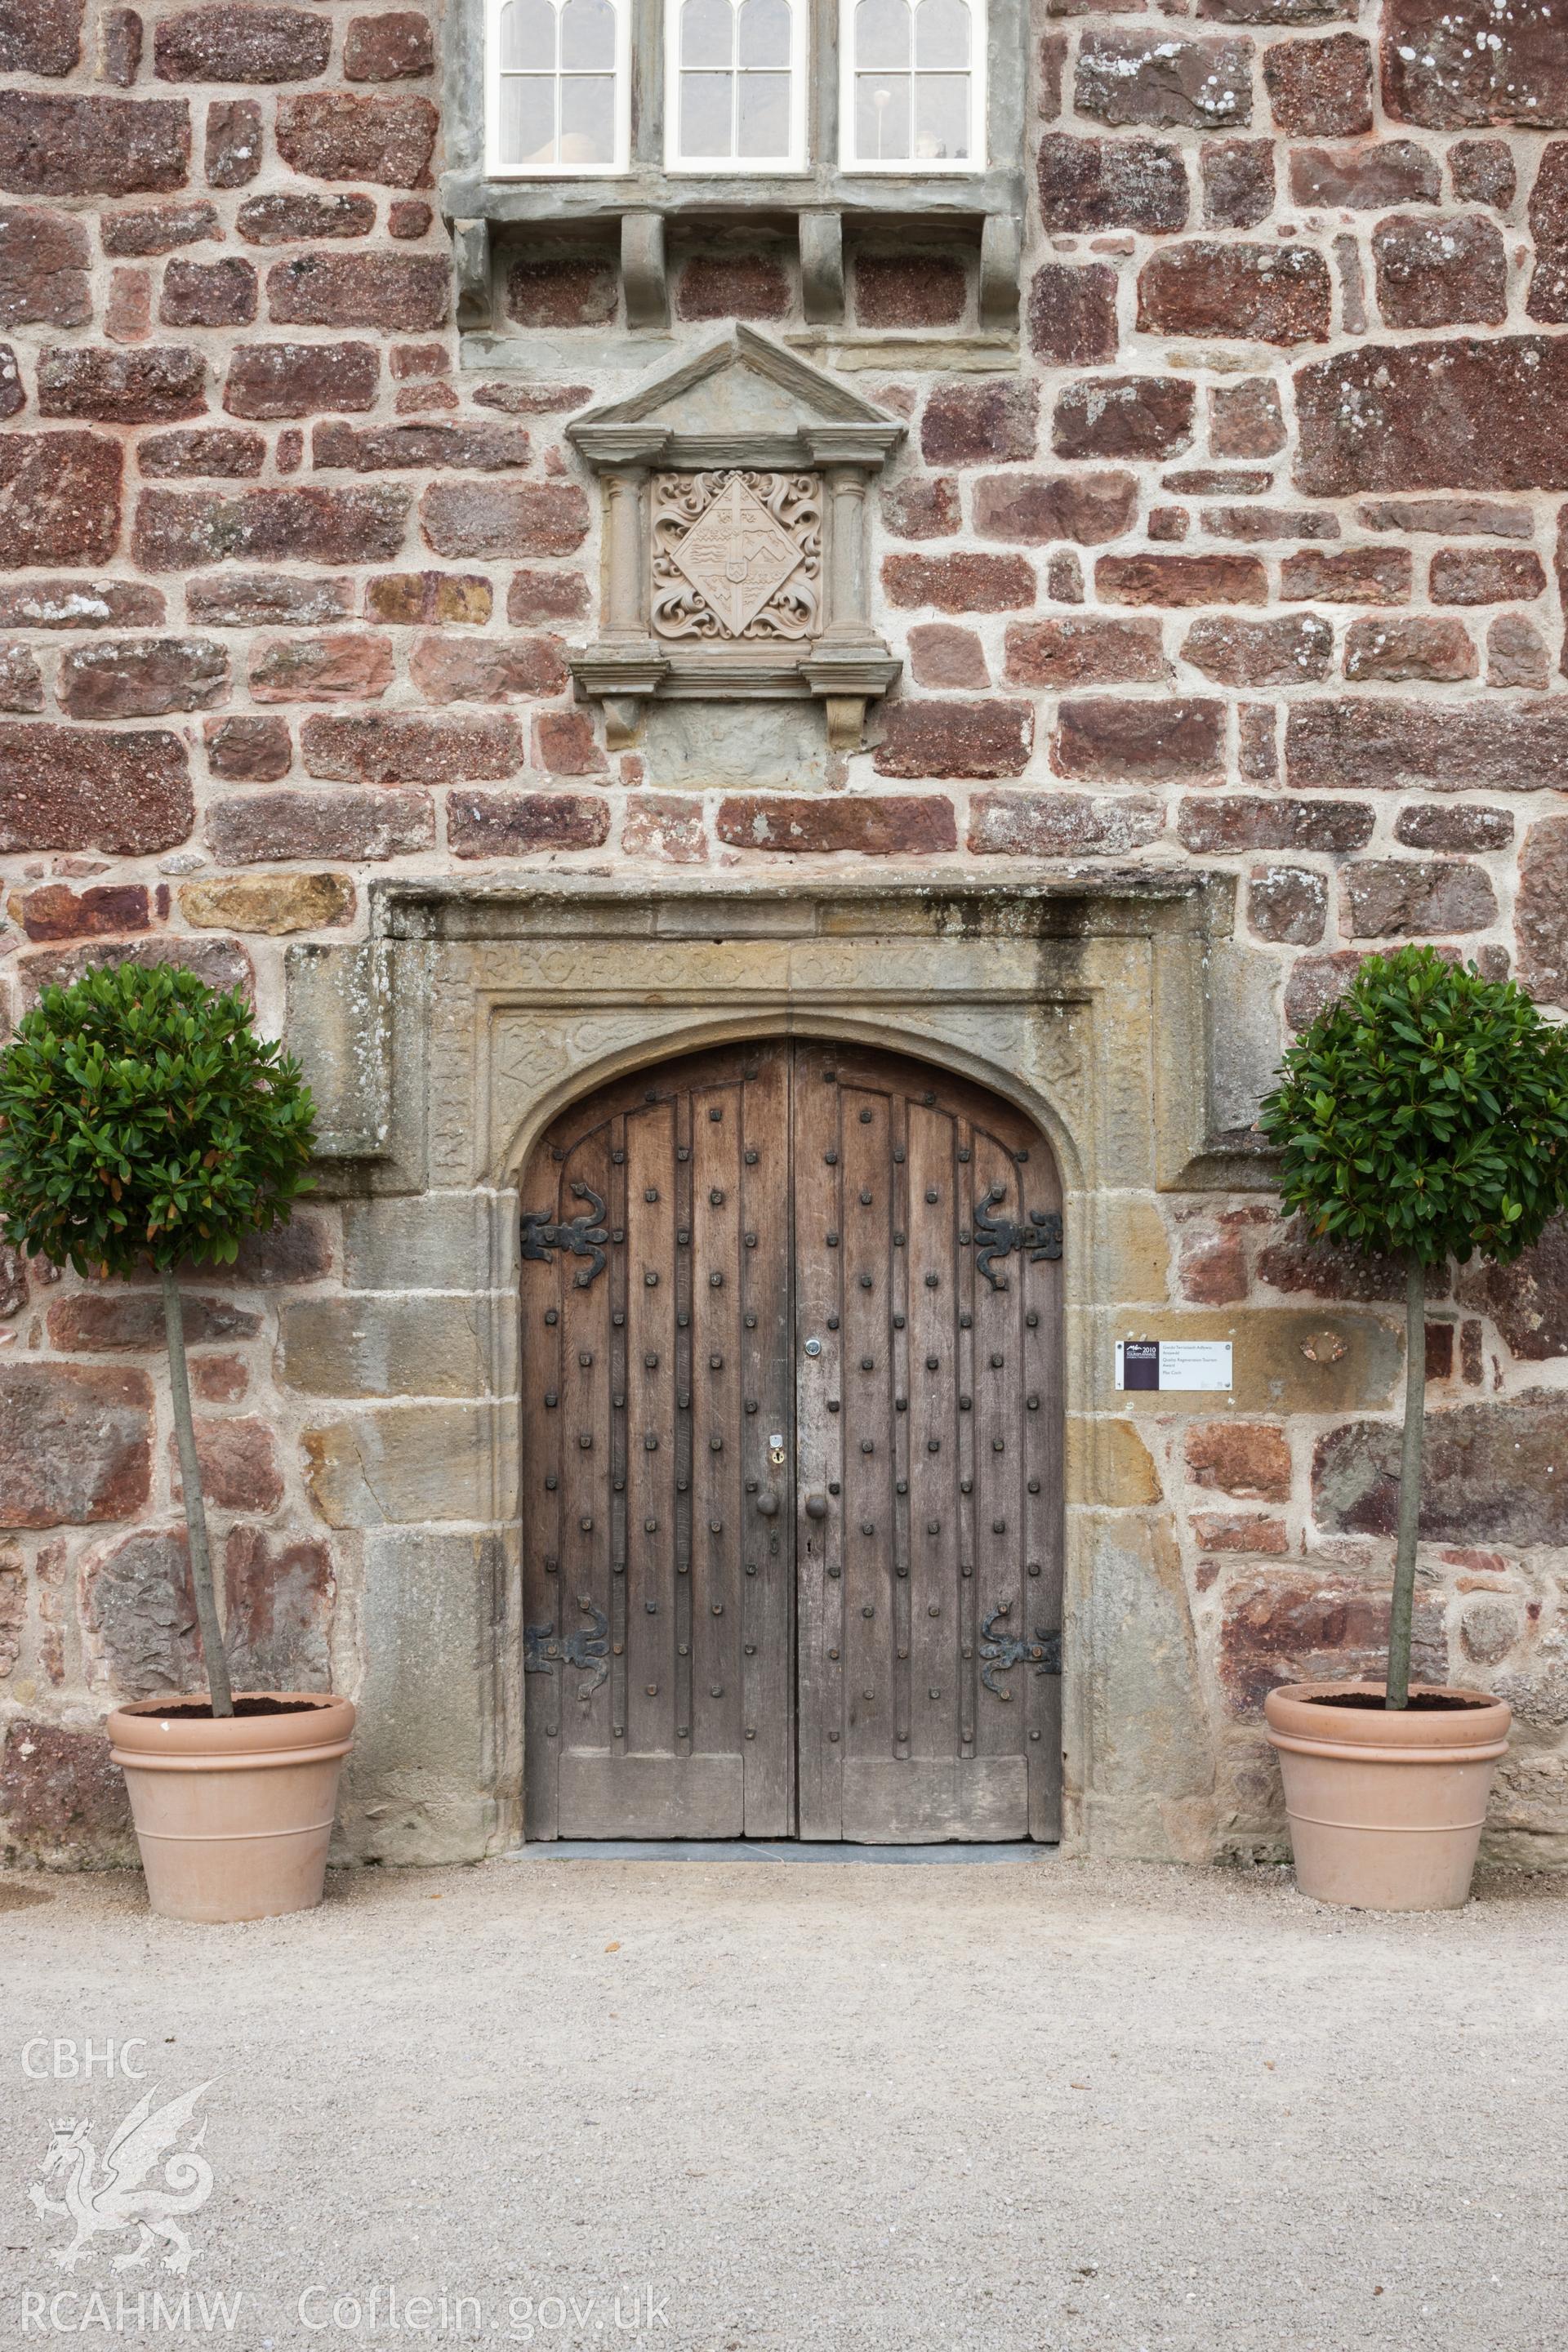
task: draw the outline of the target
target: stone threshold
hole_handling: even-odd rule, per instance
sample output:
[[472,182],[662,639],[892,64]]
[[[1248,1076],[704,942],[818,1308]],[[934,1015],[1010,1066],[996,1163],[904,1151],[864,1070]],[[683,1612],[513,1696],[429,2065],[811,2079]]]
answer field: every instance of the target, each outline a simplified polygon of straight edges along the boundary
[[1058,1853],[1057,1845],[1034,1843],[857,1845],[734,1839],[708,1841],[561,1840],[527,1844],[499,1857],[505,1862],[595,1861],[941,1865],[1025,1863]]

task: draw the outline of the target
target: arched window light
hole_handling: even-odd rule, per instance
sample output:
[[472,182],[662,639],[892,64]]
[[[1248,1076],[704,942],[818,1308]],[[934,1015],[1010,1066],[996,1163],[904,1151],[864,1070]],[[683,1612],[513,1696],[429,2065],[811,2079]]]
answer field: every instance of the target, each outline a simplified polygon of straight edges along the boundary
[[633,0],[491,0],[490,52],[492,58],[490,147],[494,169],[503,174],[570,176],[623,172],[627,166],[628,131],[627,13]]
[[982,0],[843,0],[844,81],[841,100],[843,161],[846,168],[903,171],[973,171],[984,166],[984,96],[985,24]]
[[806,17],[803,0],[667,0],[667,164],[674,170],[740,172],[805,167]]

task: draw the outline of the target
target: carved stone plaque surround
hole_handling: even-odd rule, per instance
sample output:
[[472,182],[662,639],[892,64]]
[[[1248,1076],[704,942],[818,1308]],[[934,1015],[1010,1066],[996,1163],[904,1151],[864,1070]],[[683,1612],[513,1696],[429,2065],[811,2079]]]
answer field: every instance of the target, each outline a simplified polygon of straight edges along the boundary
[[815,698],[825,703],[829,741],[841,750],[859,747],[867,701],[889,689],[901,667],[872,628],[868,600],[867,489],[906,428],[841,383],[742,325],[673,370],[664,370],[628,399],[589,411],[567,435],[602,482],[605,509],[602,624],[597,640],[570,657],[580,695],[603,701],[611,748],[633,741],[648,698]]

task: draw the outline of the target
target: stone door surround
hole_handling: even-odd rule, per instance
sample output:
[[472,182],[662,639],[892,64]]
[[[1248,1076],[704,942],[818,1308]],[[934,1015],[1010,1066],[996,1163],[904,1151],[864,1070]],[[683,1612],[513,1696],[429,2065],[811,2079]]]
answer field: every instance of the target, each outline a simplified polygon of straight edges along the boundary
[[[1067,1552],[1064,1637],[1065,1839],[1075,1850],[1197,1859],[1210,1851],[1212,1766],[1186,1593],[1162,1506],[1109,1475],[1126,1405],[1112,1387],[1118,1302],[1137,1297],[1137,1230],[1160,1192],[1259,1181],[1256,1159],[1229,1129],[1257,1074],[1244,1015],[1251,977],[1231,938],[1232,883],[1194,869],[1092,870],[994,883],[826,875],[725,883],[539,876],[501,882],[396,879],[373,884],[370,942],[291,950],[288,1034],[319,1097],[325,1189],[348,1196],[355,1289],[341,1302],[344,1372],[336,1385],[317,1345],[309,1388],[323,1403],[307,1437],[319,1507],[336,1528],[363,1530],[363,1727],[344,1820],[358,1852],[402,1860],[473,1858],[515,1843],[521,1826],[523,1679],[519,1554],[518,1177],[532,1144],[565,1104],[621,1073],[729,1038],[792,1034],[903,1049],[994,1088],[1045,1131],[1061,1171],[1066,1226]],[[438,1395],[386,1394],[351,1370],[389,1358],[395,1325],[418,1384],[441,1355]]]

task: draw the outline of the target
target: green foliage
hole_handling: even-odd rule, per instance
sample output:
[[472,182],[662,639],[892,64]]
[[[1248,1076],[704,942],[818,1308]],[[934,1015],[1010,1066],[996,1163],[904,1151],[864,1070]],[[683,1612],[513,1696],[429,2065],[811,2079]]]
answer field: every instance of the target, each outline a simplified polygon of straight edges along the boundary
[[48,988],[0,1057],[0,1227],[11,1244],[79,1272],[127,1274],[148,1262],[162,1270],[186,1259],[231,1263],[246,1233],[283,1222],[296,1195],[310,1188],[305,1170],[313,1140],[313,1108],[298,1066],[277,1044],[258,1038],[242,996],[216,993],[191,971],[126,963],[90,971],[68,988]]
[[1538,1239],[1546,1222],[1568,1202],[1568,1030],[1546,1024],[1519,988],[1448,962],[1429,948],[1407,947],[1390,956],[1369,957],[1351,988],[1316,1019],[1285,1056],[1279,1086],[1262,1107],[1261,1130],[1283,1150],[1282,1198],[1321,1239],[1434,1265],[1479,1253],[1506,1264]]

